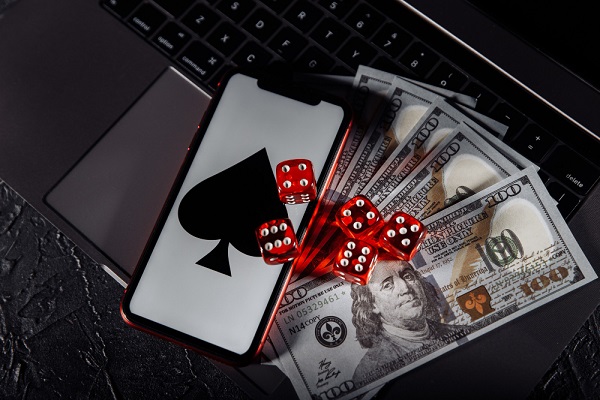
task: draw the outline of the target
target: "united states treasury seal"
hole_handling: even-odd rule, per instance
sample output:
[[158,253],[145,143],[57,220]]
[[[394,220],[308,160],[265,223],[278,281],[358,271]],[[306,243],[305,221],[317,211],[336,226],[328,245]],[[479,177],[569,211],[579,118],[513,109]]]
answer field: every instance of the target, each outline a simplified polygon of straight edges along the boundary
[[339,346],[346,340],[347,330],[345,323],[340,318],[333,316],[329,316],[321,319],[315,327],[315,335],[318,342],[323,346],[331,348]]

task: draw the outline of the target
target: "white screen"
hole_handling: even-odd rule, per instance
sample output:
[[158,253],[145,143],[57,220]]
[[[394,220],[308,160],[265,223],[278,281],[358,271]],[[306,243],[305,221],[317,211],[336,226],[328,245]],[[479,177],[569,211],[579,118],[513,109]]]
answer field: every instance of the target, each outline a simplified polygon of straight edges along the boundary
[[[282,265],[267,265],[261,258],[244,255],[230,244],[228,250],[232,277],[195,265],[199,258],[213,250],[219,240],[203,240],[191,235],[181,227],[177,215],[178,207],[184,195],[197,184],[266,148],[273,172],[278,163],[286,159],[305,158],[312,161],[315,175],[320,176],[344,116],[343,108],[323,101],[315,107],[260,89],[255,78],[237,74],[230,79],[168,217],[130,303],[132,313],[239,354],[245,353],[249,348],[281,271]],[[306,205],[286,206],[289,217],[296,228],[300,225]],[[235,193],[235,182],[225,189],[229,195],[234,193],[239,197],[239,208],[231,211],[244,214],[244,193]],[[215,202],[219,202],[219,193],[207,193]]]

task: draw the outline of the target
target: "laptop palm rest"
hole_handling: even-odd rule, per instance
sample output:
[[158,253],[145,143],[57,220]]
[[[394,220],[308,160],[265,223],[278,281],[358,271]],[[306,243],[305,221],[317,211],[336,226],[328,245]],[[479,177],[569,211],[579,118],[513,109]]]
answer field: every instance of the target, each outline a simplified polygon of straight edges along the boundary
[[163,205],[206,107],[211,98],[174,69],[168,68],[46,196],[47,203],[115,263],[131,275]]

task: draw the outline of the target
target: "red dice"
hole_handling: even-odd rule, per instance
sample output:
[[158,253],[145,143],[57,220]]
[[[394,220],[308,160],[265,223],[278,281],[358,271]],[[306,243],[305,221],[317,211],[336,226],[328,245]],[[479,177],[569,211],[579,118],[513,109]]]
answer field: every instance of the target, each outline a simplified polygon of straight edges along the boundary
[[364,196],[358,195],[347,202],[339,209],[336,215],[336,221],[343,232],[350,237],[363,240],[368,240],[376,235],[385,223],[383,218],[380,213],[370,200]]
[[315,199],[317,194],[316,182],[313,170],[312,163],[306,159],[291,159],[279,163],[276,168],[276,178],[280,200],[284,203],[289,204],[307,203]]
[[388,252],[403,260],[407,261],[413,258],[418,251],[427,233],[426,227],[418,220],[410,215],[403,212],[395,212],[382,229],[379,242],[381,246]]
[[351,283],[363,285],[367,284],[370,278],[378,256],[378,252],[376,247],[367,242],[355,239],[347,239],[344,243],[336,257],[333,272],[335,275]]
[[286,218],[283,219],[277,219],[266,222],[260,225],[255,232],[264,261],[268,264],[273,265],[284,263],[292,260],[298,256],[298,242],[290,220]]

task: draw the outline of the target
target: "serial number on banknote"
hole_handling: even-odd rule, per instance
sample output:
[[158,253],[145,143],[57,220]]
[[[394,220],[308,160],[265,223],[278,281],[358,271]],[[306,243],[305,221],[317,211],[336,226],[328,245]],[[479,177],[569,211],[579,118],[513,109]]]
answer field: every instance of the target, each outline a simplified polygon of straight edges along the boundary
[[322,300],[319,300],[309,304],[297,310],[295,314],[299,318],[307,315],[317,311],[327,305],[336,301],[340,299],[337,294],[332,294]]

